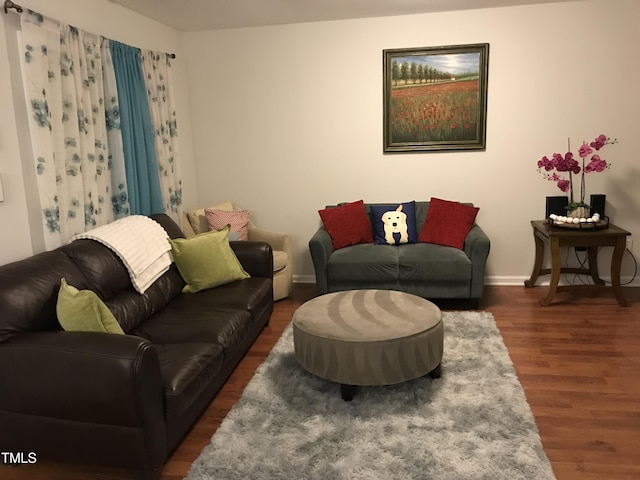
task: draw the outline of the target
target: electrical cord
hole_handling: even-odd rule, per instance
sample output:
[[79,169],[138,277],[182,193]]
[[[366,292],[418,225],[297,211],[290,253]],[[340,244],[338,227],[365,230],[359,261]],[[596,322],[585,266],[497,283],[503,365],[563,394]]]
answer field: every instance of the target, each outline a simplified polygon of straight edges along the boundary
[[[575,273],[570,281],[568,274],[565,274],[565,280],[570,286],[579,285],[592,285],[592,283],[585,281],[583,275]],[[629,248],[625,248],[625,253],[629,253],[634,264],[634,272],[631,279],[628,281],[619,285],[624,286],[631,284],[636,278],[638,271],[638,264],[637,260]],[[586,253],[581,260],[579,253],[579,250],[574,248],[574,255],[579,265],[579,268],[588,270],[588,259]],[[568,263],[570,256],[570,252],[567,248],[566,262]],[[610,281],[602,280],[607,284],[611,285]],[[598,247],[598,252],[600,251],[602,247]]]
[[[633,254],[629,249],[625,248],[625,251],[628,252],[632,259],[634,264],[634,272],[632,278],[627,282],[621,284],[621,286],[625,286],[631,284],[636,277],[638,270],[638,264],[637,260]],[[612,282],[608,282],[604,281],[609,284]]]

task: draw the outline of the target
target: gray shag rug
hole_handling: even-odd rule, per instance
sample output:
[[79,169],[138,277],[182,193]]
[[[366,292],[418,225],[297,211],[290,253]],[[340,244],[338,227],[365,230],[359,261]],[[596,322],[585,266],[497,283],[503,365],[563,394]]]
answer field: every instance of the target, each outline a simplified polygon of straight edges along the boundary
[[442,377],[434,380],[427,376],[398,385],[379,387],[360,387],[353,401],[347,403],[341,398],[339,385],[314,376],[301,368],[294,357],[292,329],[290,324],[265,361],[258,369],[239,400],[191,467],[187,479],[192,480],[333,479],[544,480],[556,478],[542,447],[534,419],[499,331],[491,314],[484,312],[443,312],[445,339]]

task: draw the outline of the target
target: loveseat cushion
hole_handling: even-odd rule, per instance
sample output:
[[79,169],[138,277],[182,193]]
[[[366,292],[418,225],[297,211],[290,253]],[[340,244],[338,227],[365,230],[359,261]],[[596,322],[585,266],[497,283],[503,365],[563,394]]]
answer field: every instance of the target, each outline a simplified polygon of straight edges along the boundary
[[201,394],[222,367],[224,358],[222,345],[210,343],[182,343],[178,344],[155,344],[158,354],[165,400],[165,414],[168,419],[177,417],[187,410],[190,406]]
[[456,248],[424,243],[405,245],[398,249],[398,262],[399,266],[398,279],[414,281],[438,281],[442,282],[455,281],[470,281],[472,277],[472,262],[463,251]]
[[352,246],[333,252],[327,264],[327,270],[331,280],[338,283],[345,281],[386,282],[400,280],[425,281],[467,281],[471,279],[471,261],[462,250],[433,244],[425,244],[418,243],[399,246],[369,244]]
[[398,279],[398,254],[400,247],[389,245],[359,244],[334,251],[329,258],[327,265],[327,272],[332,281],[340,282],[344,280],[355,281],[393,281]]

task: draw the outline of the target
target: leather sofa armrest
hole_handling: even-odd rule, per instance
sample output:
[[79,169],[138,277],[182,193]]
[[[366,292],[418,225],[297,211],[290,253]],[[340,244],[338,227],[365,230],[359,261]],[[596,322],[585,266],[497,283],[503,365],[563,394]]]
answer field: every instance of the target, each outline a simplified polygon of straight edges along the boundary
[[148,427],[163,430],[155,432],[164,439],[163,392],[158,356],[154,346],[146,340],[136,336],[86,332],[61,332],[26,333],[18,335],[0,345],[0,382],[3,392],[0,396],[0,411],[80,422],[90,422],[135,427]]
[[481,298],[483,290],[484,284],[485,268],[490,249],[490,239],[479,225],[475,224],[466,236],[463,249],[472,263],[472,275],[471,298]]
[[231,247],[245,270],[250,276],[273,279],[273,259],[272,246],[265,242],[249,241],[230,241]]
[[331,237],[328,232],[324,227],[320,227],[314,234],[309,241],[309,247],[315,271],[317,294],[320,295],[328,293],[328,285],[327,266],[329,258],[333,251],[332,242]]

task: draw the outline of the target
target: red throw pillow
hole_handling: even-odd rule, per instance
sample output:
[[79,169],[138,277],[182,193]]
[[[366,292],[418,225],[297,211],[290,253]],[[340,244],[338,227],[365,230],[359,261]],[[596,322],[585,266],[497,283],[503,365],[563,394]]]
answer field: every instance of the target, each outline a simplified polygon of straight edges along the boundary
[[373,239],[370,221],[366,212],[363,199],[355,202],[349,203],[336,207],[323,209],[318,211],[325,228],[331,236],[333,251],[348,246],[363,243],[373,243]]
[[431,243],[454,247],[459,249],[463,249],[464,241],[473,224],[480,208],[470,206],[457,202],[439,199],[432,196],[424,225],[418,237],[418,242]]

